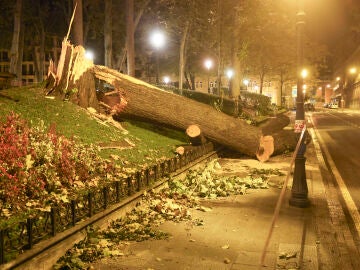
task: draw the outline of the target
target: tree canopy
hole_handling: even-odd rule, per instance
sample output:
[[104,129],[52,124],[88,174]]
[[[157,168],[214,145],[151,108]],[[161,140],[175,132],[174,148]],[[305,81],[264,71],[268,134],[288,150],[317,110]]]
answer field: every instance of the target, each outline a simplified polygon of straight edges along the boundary
[[[83,15],[81,27],[78,22],[73,25],[73,29],[82,29],[84,47],[95,51],[95,63],[106,64],[126,73],[125,63],[131,64],[132,74],[147,79],[154,75],[156,62],[155,56],[160,58],[160,69],[176,74],[181,85],[187,88],[193,88],[196,76],[205,72],[203,62],[206,57],[211,57],[215,64],[212,75],[217,75],[220,82],[226,68],[234,68],[234,96],[242,85],[242,79],[250,72],[259,76],[260,88],[265,77],[270,78],[276,76],[288,81],[294,75],[296,38],[296,6],[284,0],[186,0],[182,1],[168,0],[145,0],[133,1],[134,8],[132,16],[127,16],[126,1],[74,0],[40,0],[34,5],[24,0],[22,6],[21,25],[24,35],[23,39],[18,38],[20,46],[22,41],[30,51],[43,47],[36,70],[39,74],[43,73],[41,62],[51,57],[45,53],[48,47],[47,38],[56,35],[59,41],[66,35],[75,3],[82,3]],[[329,73],[328,48],[316,42],[312,35],[305,43],[306,64],[314,66],[314,74]],[[16,1],[4,0],[1,7],[2,15],[0,21],[0,30],[6,37],[2,42],[2,47],[10,49],[15,31],[14,20]],[[331,48],[353,48],[351,41],[357,40],[360,36],[358,28],[359,16],[349,8],[348,17],[350,26],[344,36],[348,37]],[[166,45],[157,55],[149,43],[149,34],[155,28],[163,30],[166,36]],[[129,18],[133,20],[132,34],[134,38],[134,49],[132,53],[126,54],[127,27]],[[73,31],[70,36],[70,40],[77,39]]]

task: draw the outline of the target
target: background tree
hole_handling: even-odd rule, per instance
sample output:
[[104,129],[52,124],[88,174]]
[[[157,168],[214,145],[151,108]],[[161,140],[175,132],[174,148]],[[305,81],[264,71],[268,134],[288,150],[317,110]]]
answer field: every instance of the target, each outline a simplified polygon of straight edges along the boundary
[[112,18],[113,20],[112,12],[112,0],[105,0],[104,2],[105,6],[104,27],[104,38],[105,66],[110,67],[112,67],[112,57],[113,59],[112,52]]
[[132,0],[126,0],[126,40],[127,62],[127,74],[134,77],[135,75],[135,53],[134,32],[134,1]]
[[80,45],[84,46],[84,37],[83,18],[83,1],[81,0],[74,0],[73,5],[74,3],[73,8],[77,7],[76,8],[72,30],[72,35],[73,43],[76,45]]
[[14,16],[13,35],[10,53],[10,65],[9,72],[16,75],[18,80],[21,82],[22,76],[22,71],[21,67],[22,61],[22,55],[18,52],[22,51],[21,36],[22,13],[22,0],[16,0],[14,11]]

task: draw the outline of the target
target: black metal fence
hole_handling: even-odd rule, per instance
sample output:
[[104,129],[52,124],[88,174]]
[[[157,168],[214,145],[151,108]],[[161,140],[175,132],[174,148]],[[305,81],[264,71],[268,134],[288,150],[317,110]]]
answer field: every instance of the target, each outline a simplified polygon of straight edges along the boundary
[[127,177],[110,183],[99,189],[90,191],[76,200],[73,200],[68,203],[59,204],[52,207],[50,212],[44,212],[35,217],[29,218],[0,231],[0,265],[15,259],[21,253],[32,248],[34,244],[38,243],[70,228],[75,226],[79,221],[83,221],[102,211],[141,190],[149,187],[160,179],[173,172],[187,165],[198,158],[214,150],[212,142],[205,145],[194,147],[194,149],[184,153],[184,155],[173,157],[162,162],[146,168]]

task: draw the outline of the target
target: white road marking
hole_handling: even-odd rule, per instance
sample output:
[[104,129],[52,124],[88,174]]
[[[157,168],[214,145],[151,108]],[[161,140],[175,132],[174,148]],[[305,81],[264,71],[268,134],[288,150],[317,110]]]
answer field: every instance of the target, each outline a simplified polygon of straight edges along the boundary
[[[319,143],[323,146],[323,150],[328,162],[332,172],[338,185],[343,198],[345,202],[347,208],[354,223],[357,232],[360,236],[360,215],[356,205],[349,192],[330,154],[319,132],[318,132],[314,123],[312,120],[312,116],[310,116],[311,120],[313,124],[314,128],[309,130],[313,138],[318,138],[319,142],[315,139],[313,140],[318,160],[321,163],[325,166],[325,162],[322,154]],[[317,136],[314,136],[314,132],[315,134]]]

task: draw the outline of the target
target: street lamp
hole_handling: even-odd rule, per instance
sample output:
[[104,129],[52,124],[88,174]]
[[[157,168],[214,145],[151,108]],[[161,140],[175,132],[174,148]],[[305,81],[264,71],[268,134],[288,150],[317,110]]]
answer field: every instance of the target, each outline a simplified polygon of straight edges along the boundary
[[207,70],[208,80],[208,93],[210,93],[209,77],[209,71],[212,67],[213,65],[213,61],[210,59],[206,59],[204,64]]
[[[296,27],[297,35],[297,88],[296,109],[295,128],[295,132],[299,134],[298,138],[300,139],[300,134],[305,126],[304,99],[304,95],[302,87],[304,78],[304,75],[308,74],[302,70],[304,62],[304,39],[305,17],[304,7],[303,0],[298,0],[298,7]],[[291,193],[291,197],[289,200],[289,204],[296,207],[308,207],[310,203],[308,197],[308,189],[306,179],[305,163],[306,159],[304,156],[306,150],[305,139],[303,135],[302,140],[295,159],[295,167],[294,171],[292,188]]]
[[159,51],[165,44],[165,36],[161,31],[157,30],[153,32],[150,37],[150,42],[152,46],[156,49],[156,84],[159,84]]

